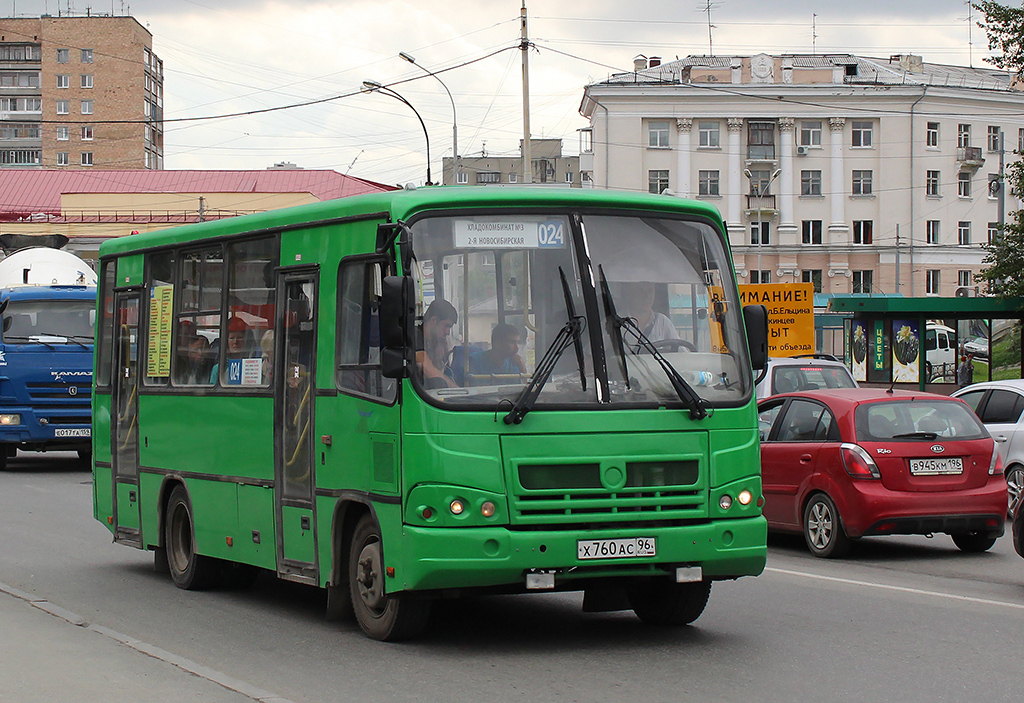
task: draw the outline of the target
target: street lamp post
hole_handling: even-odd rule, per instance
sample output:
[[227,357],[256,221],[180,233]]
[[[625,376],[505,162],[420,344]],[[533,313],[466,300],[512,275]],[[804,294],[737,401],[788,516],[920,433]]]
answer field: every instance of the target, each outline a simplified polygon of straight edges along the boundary
[[749,169],[745,169],[744,174],[750,182],[752,190],[758,199],[756,204],[757,210],[757,218],[756,222],[757,236],[757,257],[758,283],[765,283],[762,279],[761,258],[763,240],[762,225],[762,214],[761,201],[767,193],[771,185],[781,173],[781,169],[776,169],[766,183],[760,184],[755,188],[753,175]]
[[453,180],[457,180],[454,174],[458,172],[459,166],[459,160],[457,134],[457,118],[455,102],[451,93],[446,85],[435,72],[429,70],[416,62],[415,58],[406,52],[400,52],[399,55],[402,59],[416,66],[428,74],[434,77],[440,83],[447,93],[451,103],[453,114],[452,142],[453,158]]
[[426,180],[425,185],[433,185],[431,180],[429,135],[423,119],[413,105],[404,97],[392,89],[376,81],[364,80],[362,84],[364,91],[381,93],[400,101],[412,110],[418,119],[420,123],[424,133],[426,145]]

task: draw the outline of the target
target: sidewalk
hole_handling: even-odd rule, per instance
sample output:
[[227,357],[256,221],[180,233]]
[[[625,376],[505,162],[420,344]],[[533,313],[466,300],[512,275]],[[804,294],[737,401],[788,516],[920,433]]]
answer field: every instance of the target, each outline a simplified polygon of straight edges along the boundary
[[112,630],[85,622],[78,616],[37,597],[0,583],[0,703],[116,703],[129,700],[133,703],[196,701],[204,703],[251,703],[255,700],[270,703],[288,703],[285,699]]

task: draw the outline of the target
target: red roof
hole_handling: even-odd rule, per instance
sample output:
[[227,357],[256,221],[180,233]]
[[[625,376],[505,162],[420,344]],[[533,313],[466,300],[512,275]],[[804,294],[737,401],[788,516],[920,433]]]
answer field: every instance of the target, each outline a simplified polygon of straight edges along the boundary
[[62,194],[112,193],[309,193],[321,201],[353,195],[394,190],[394,187],[341,174],[331,170],[277,169],[242,171],[155,170],[83,170],[9,169],[0,169],[0,220],[10,221],[42,213],[56,216],[61,214],[61,198]]

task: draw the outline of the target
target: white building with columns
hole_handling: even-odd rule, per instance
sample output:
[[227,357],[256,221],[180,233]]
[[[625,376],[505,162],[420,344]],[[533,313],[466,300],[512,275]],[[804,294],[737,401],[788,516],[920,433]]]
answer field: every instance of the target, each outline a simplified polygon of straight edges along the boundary
[[714,203],[724,215],[741,283],[814,282],[817,293],[841,295],[856,293],[953,296],[975,294],[974,275],[983,268],[983,248],[1006,212],[1021,208],[1020,202],[999,187],[1001,170],[1024,149],[1024,96],[1009,73],[992,68],[971,68],[924,63],[919,56],[897,55],[885,60],[843,55],[758,55],[747,57],[693,56],[665,63],[656,58],[637,58],[634,71],[586,86],[580,112],[591,121],[581,142],[582,181],[591,187],[673,193]]

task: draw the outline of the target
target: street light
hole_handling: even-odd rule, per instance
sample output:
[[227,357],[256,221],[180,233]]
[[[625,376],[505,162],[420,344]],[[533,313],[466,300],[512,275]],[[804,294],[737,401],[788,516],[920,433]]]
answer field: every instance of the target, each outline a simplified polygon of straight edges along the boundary
[[452,141],[454,172],[457,172],[459,168],[459,159],[457,143],[457,119],[455,102],[451,93],[445,84],[435,72],[429,70],[417,63],[414,57],[405,52],[400,52],[399,55],[402,59],[416,66],[439,81],[446,92],[451,102],[453,114],[453,120]]
[[404,97],[392,89],[376,81],[364,80],[362,84],[362,90],[368,92],[378,92],[398,100],[410,108],[414,113],[420,122],[424,133],[426,144],[426,185],[433,185],[431,181],[429,135],[423,119],[413,105]]
[[756,222],[757,230],[757,244],[758,248],[757,265],[759,283],[763,283],[761,271],[761,255],[763,239],[762,226],[762,217],[761,200],[767,193],[771,185],[781,173],[781,169],[776,169],[767,182],[762,184],[755,190],[754,181],[754,177],[749,169],[744,169],[744,174],[750,182],[752,192],[758,199],[756,204],[757,208],[757,218]]

